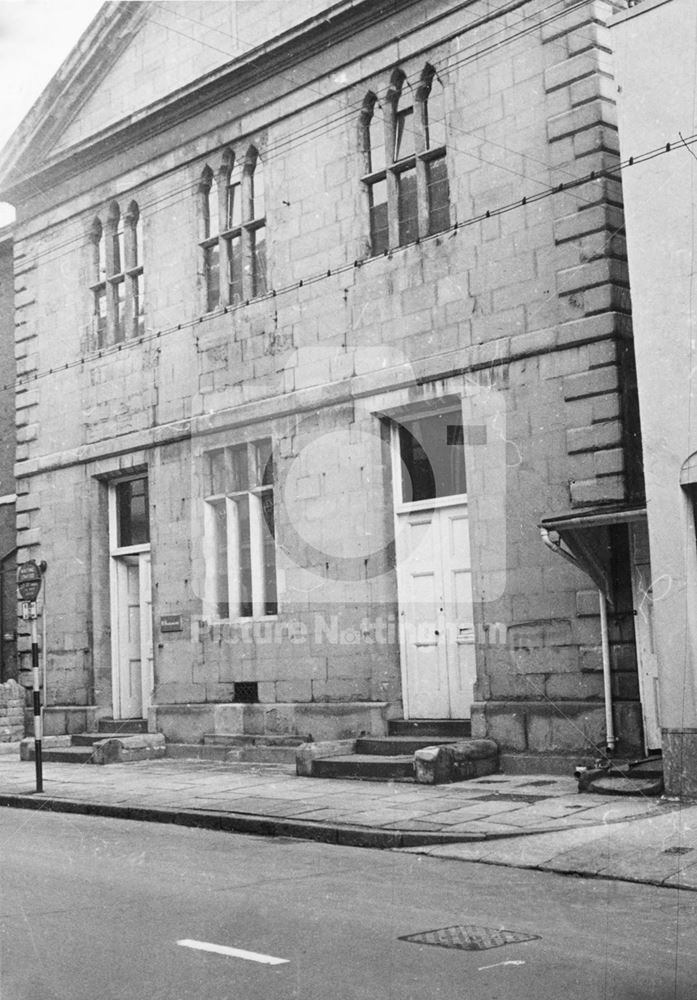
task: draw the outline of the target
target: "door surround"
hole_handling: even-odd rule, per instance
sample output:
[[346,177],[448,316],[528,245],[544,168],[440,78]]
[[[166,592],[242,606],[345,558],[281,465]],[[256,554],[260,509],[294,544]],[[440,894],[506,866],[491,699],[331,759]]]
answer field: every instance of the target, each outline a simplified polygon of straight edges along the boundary
[[[461,425],[461,409],[444,400],[441,407],[402,414],[390,423],[395,544],[399,618],[400,665],[404,718],[469,718],[473,695],[463,694],[476,679],[469,531],[466,490],[438,495],[404,500],[403,459],[400,430],[408,421],[453,414]],[[408,614],[407,593],[413,593],[415,580],[419,578],[429,586],[428,577],[434,590],[427,603],[433,603],[433,615],[427,612],[428,621],[419,621],[416,606],[412,604],[412,615]],[[444,539],[457,521],[464,522],[467,535],[465,565],[459,566],[456,554],[449,552]],[[430,694],[422,685],[420,697],[417,689],[431,669],[434,674],[434,689]],[[415,554],[419,565],[414,576],[407,579],[410,557]],[[417,533],[420,527],[425,539],[412,550],[410,536]],[[457,440],[462,449],[460,473],[464,474],[464,441]],[[456,470],[453,474],[453,484],[463,484]],[[424,543],[432,547],[428,554],[423,548]],[[424,666],[422,671],[418,662],[422,657]]]
[[[149,530],[146,525],[144,539],[131,544],[122,544],[118,489],[122,484],[145,480],[146,484],[147,478],[143,472],[115,479],[108,486],[110,606],[111,642],[112,710],[114,719],[145,718],[151,704],[154,682],[153,659],[151,578]],[[129,601],[129,574],[135,567],[137,574],[138,615],[135,621]],[[136,659],[139,663],[139,676],[136,680],[136,689],[128,696],[130,664]],[[128,646],[134,642],[138,652],[137,658],[131,658]],[[135,639],[130,635],[131,629],[137,634]],[[147,512],[147,485],[145,507]]]

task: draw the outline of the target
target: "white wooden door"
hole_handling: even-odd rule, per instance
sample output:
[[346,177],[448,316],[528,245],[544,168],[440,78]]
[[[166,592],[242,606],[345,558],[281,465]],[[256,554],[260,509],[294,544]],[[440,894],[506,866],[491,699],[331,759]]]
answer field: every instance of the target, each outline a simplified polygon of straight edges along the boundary
[[631,558],[635,632],[640,696],[642,708],[645,747],[646,751],[660,749],[662,745],[660,723],[658,681],[658,662],[654,647],[653,600],[651,572],[647,529],[644,523],[630,526]]
[[398,515],[396,549],[400,615],[400,633],[405,718],[469,718],[476,672],[475,661],[469,528],[466,504],[458,503]]
[[114,718],[145,718],[152,687],[153,661],[150,555],[145,552],[113,558],[113,564],[115,589],[113,660]]

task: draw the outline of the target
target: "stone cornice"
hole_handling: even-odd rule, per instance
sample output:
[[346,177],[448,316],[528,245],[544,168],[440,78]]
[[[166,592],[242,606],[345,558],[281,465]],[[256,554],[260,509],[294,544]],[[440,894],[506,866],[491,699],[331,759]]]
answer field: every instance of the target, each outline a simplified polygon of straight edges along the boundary
[[[51,142],[60,133],[65,114],[54,114],[50,101],[51,84],[37,105],[46,104],[41,130],[35,129],[25,146],[0,163],[0,198],[15,204],[30,200],[36,191],[46,192],[102,163],[110,161],[136,147],[196,119],[199,115],[244,93],[249,93],[274,81],[285,81],[287,92],[307,84],[311,80],[289,81],[289,71],[333,47],[339,51],[342,44],[388,18],[419,4],[421,0],[345,0],[325,12],[244,54],[178,90],[63,151],[52,155]],[[500,10],[484,12],[459,29],[458,34],[477,28],[527,4],[531,0],[508,0]],[[453,0],[429,9],[426,20],[438,21],[477,4],[479,0]],[[96,75],[92,58],[86,61],[85,76],[91,86]],[[385,47],[385,37],[375,35],[374,48]],[[81,86],[77,97],[68,103],[70,109],[80,105]],[[121,52],[127,32],[122,29],[117,41]],[[71,87],[66,85],[54,97],[62,100]],[[28,162],[41,164],[37,169],[25,169]],[[35,137],[39,130],[42,136],[41,144]],[[141,9],[147,4],[140,4],[130,5]]]
[[17,481],[52,470],[116,459],[120,456],[188,440],[202,438],[232,428],[263,422],[269,423],[297,414],[340,405],[402,389],[455,379],[487,370],[496,370],[532,358],[606,341],[621,341],[630,337],[626,317],[619,313],[606,313],[557,327],[475,345],[403,367],[386,369],[371,374],[351,377],[330,384],[300,390],[202,414],[19,462],[14,466]]
[[[0,197],[11,202],[22,197],[25,191],[57,184],[106,159],[111,159],[146,139],[150,139],[218,104],[247,91],[265,81],[280,77],[312,54],[340,43],[354,34],[405,8],[418,4],[419,0],[346,0],[320,15],[247,52],[196,80],[54,156],[50,154],[51,142],[60,126],[48,109],[49,128],[43,130],[41,149],[32,150],[30,146],[7,171],[0,182]],[[30,173],[17,170],[17,164],[24,164],[29,156],[42,163],[40,168]],[[90,85],[96,75],[92,60],[87,60],[81,94],[85,85]]]

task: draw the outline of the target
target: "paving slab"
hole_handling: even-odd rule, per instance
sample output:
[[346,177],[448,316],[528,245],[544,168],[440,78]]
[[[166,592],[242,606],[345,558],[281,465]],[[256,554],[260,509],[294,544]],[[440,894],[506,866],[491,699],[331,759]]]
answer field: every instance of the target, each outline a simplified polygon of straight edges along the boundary
[[574,778],[539,775],[496,775],[446,786],[296,777],[292,765],[164,759],[111,765],[107,769],[72,763],[45,763],[43,795],[34,792],[34,765],[4,754],[0,756],[0,804],[90,813],[258,834],[291,836],[357,846],[415,850],[436,857],[545,869],[697,889],[697,808],[655,798],[579,795]]
[[679,807],[676,803],[657,803],[650,815],[626,815],[609,823],[548,832],[520,837],[489,839],[476,843],[429,847],[416,847],[409,850],[451,860],[470,861],[648,883],[697,891],[697,805]]

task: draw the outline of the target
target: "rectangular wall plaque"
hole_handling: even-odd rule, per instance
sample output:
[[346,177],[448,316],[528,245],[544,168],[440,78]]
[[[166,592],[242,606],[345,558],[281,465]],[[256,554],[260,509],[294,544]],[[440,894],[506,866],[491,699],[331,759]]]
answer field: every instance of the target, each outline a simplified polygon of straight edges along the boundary
[[176,615],[165,615],[160,617],[160,632],[179,632],[183,630],[182,616],[178,614]]

